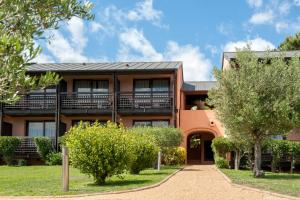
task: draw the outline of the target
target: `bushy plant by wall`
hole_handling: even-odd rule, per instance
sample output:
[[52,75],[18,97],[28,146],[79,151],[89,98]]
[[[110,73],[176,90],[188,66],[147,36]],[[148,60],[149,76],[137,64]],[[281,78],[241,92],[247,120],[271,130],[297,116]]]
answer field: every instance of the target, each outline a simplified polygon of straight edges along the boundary
[[166,150],[165,154],[162,155],[162,163],[168,165],[180,165],[185,164],[186,152],[185,148],[181,147],[173,147],[175,148],[170,148]]
[[152,167],[157,157],[157,156],[159,149],[155,141],[155,138],[151,135],[140,134],[131,129],[131,134],[133,146],[133,151],[134,157],[132,163],[130,167],[130,172],[134,174],[139,174],[140,171],[147,168]]
[[47,155],[46,164],[49,165],[62,165],[62,154],[60,152],[56,153],[57,152],[52,152]]
[[130,168],[133,158],[133,145],[131,141],[132,139],[123,126],[119,126],[113,123],[109,122],[105,125],[100,125],[99,123],[95,123],[92,125],[83,125],[82,123],[75,127],[72,127],[66,134],[65,142],[69,150],[70,161],[74,167],[79,169],[83,173],[93,176],[96,184],[100,185],[104,184],[107,177],[122,174],[126,170]]
[[296,161],[297,160],[295,159],[300,157],[300,141],[290,141],[288,144],[288,155],[291,162],[290,173],[293,173],[295,168]]
[[9,165],[11,164],[14,153],[18,148],[21,144],[21,142],[20,138],[11,136],[1,136],[0,139],[0,155],[2,155],[4,160],[7,165]]
[[35,137],[34,139],[37,149],[38,154],[41,156],[42,160],[46,162],[47,160],[47,156],[52,152],[53,152],[52,140],[48,137]]
[[227,138],[223,137],[217,137],[213,139],[212,142],[211,146],[215,156],[226,158],[226,153],[232,151],[233,147],[232,147],[233,145],[231,141]]

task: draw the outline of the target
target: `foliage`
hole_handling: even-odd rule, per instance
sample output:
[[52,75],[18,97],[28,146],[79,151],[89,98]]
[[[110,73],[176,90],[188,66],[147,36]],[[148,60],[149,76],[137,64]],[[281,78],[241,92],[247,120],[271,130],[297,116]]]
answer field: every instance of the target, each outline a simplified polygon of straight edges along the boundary
[[18,162],[18,166],[27,166],[27,160],[23,159],[19,159]]
[[185,148],[181,147],[173,147],[175,148],[170,148],[166,150],[166,151],[162,156],[162,163],[166,165],[181,165],[185,163],[186,153],[186,152]]
[[295,35],[289,36],[279,45],[279,49],[282,50],[287,51],[296,50],[300,50],[300,33],[296,33]]
[[282,157],[288,153],[289,149],[288,141],[284,140],[272,140],[274,139],[267,141],[266,144],[269,150],[271,150],[272,157],[272,161],[271,166],[272,172],[276,172],[275,171],[278,166],[278,163]]
[[223,169],[228,169],[229,168],[229,164],[228,160],[224,159],[226,158],[221,157],[217,157],[215,160],[215,163],[218,168]]
[[155,142],[154,136],[150,135],[143,135],[138,133],[132,132],[131,134],[132,138],[133,148],[134,158],[130,167],[130,172],[133,174],[139,174],[140,171],[150,167],[153,166],[154,163],[157,157],[158,151],[159,149]]
[[168,148],[177,147],[181,144],[182,140],[182,134],[180,130],[180,129],[168,127],[136,127],[132,128],[134,131],[140,133],[140,134],[153,135],[159,147],[163,150]]
[[105,125],[101,125],[97,122],[92,125],[86,124],[84,125],[81,123],[77,126],[71,128],[66,135],[65,141],[67,146],[69,149],[69,154],[72,165],[83,173],[93,176],[96,183],[100,185],[105,183],[106,178],[115,175],[123,174],[124,170],[129,169],[134,158],[133,153],[133,147],[130,136],[123,126],[119,126],[114,123],[109,122]]
[[288,155],[291,162],[290,172],[293,173],[294,171],[296,161],[296,157],[300,157],[300,141],[289,141],[288,146]]
[[47,161],[47,156],[53,151],[52,140],[48,137],[35,137],[34,139],[37,149],[37,151],[41,158],[45,161]]
[[231,69],[222,71],[217,69],[215,71],[215,76],[217,80],[217,86],[209,92],[210,104],[215,106],[217,115],[219,119],[230,133],[236,135],[241,138],[249,139],[254,146],[254,153],[255,157],[254,168],[254,175],[259,177],[261,170],[261,145],[263,141],[273,135],[278,135],[278,133],[285,133],[300,124],[300,62],[298,58],[294,57],[287,62],[282,55],[278,57],[271,57],[267,52],[263,59],[259,59],[255,54],[248,49],[237,52],[236,60],[231,63]]
[[1,101],[9,103],[13,103],[20,98],[16,94],[32,89],[39,88],[55,84],[59,81],[59,77],[56,73],[48,72],[38,77],[31,77],[26,73],[26,69],[32,60],[41,52],[41,48],[35,43],[40,39],[45,39],[44,33],[46,30],[59,28],[60,22],[66,21],[74,17],[78,17],[86,19],[91,19],[94,17],[90,13],[92,6],[89,2],[73,0],[45,0],[41,1],[37,0],[6,0],[4,1],[0,1],[0,44],[0,91]]
[[48,165],[62,165],[62,154],[60,153],[52,152],[48,154],[46,160],[47,160],[46,163]]
[[13,157],[15,151],[17,150],[21,143],[21,141],[18,137],[8,136],[0,136],[0,155],[2,155],[4,160],[7,165],[10,165],[12,161],[12,157]]
[[217,137],[213,139],[212,142],[211,146],[215,156],[225,158],[227,153],[231,151],[232,151],[232,145],[233,145],[231,141],[227,138],[223,137]]

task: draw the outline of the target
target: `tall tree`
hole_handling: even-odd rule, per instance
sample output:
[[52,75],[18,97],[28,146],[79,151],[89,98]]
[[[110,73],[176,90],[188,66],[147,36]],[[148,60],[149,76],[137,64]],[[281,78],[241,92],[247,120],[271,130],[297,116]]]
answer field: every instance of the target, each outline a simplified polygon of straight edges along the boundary
[[231,68],[223,71],[216,69],[215,74],[217,81],[217,87],[209,92],[209,97],[212,103],[216,108],[217,115],[226,128],[232,135],[237,134],[236,138],[242,137],[249,138],[254,145],[254,155],[255,159],[253,172],[255,177],[259,177],[263,174],[261,170],[261,147],[263,141],[273,135],[283,134],[291,130],[292,128],[300,125],[300,65],[299,58],[293,58],[287,62],[283,56],[277,57],[271,57],[267,52],[264,59],[260,59],[248,49],[244,51],[237,52],[237,57],[235,61],[231,63]]
[[296,33],[295,35],[289,36],[286,38],[285,39],[279,46],[279,50],[289,51],[290,50],[300,50],[300,33]]
[[32,77],[26,74],[26,67],[31,64],[30,62],[41,52],[41,48],[36,44],[36,40],[45,39],[44,34],[45,30],[53,29],[57,29],[62,22],[70,19],[73,17],[79,17],[85,19],[92,19],[93,15],[91,13],[92,4],[86,1],[68,0],[0,0],[0,86],[0,102],[7,102],[12,103],[18,100],[18,94],[28,90],[47,86],[52,84],[56,84],[59,80],[59,76],[54,73],[49,72],[37,77]]

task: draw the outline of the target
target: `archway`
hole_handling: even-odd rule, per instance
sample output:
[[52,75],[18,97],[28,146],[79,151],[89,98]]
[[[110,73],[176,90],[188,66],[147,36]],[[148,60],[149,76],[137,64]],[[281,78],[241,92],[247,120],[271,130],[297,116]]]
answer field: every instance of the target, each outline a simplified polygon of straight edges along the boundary
[[186,145],[187,155],[187,164],[211,164],[214,162],[213,157],[213,153],[211,147],[211,143],[214,137],[215,137],[213,133],[208,132],[204,131],[199,131],[191,133],[187,137]]

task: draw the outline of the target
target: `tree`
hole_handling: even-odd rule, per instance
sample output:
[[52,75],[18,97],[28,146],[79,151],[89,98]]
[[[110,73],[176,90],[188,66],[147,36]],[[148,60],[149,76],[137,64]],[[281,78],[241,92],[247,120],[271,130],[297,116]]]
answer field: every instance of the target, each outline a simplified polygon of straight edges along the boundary
[[59,28],[60,23],[70,19],[73,17],[78,17],[86,19],[91,19],[94,17],[90,12],[93,4],[84,1],[70,0],[0,0],[0,66],[0,95],[2,98],[0,102],[5,102],[12,103],[18,100],[19,98],[17,94],[30,90],[30,89],[41,88],[51,85],[57,84],[59,77],[57,74],[50,72],[45,73],[39,77],[32,77],[26,74],[26,69],[32,60],[41,52],[41,48],[36,43],[36,41],[46,38],[42,35],[46,30]]
[[254,145],[254,166],[253,170],[255,178],[263,175],[261,168],[261,147],[263,141],[273,135],[283,134],[289,131],[294,127],[299,126],[300,112],[300,66],[299,58],[292,58],[287,62],[283,56],[275,57],[271,57],[267,52],[263,59],[260,59],[252,52],[248,49],[237,52],[237,56],[235,61],[231,63],[231,69],[222,71],[215,68],[215,76],[218,82],[216,87],[209,92],[210,104],[214,105],[216,109],[216,114],[225,127],[232,135],[237,134],[241,137],[248,138]]
[[289,51],[290,50],[300,50],[300,33],[296,33],[295,35],[289,36],[286,38],[285,39],[279,46],[279,50]]

